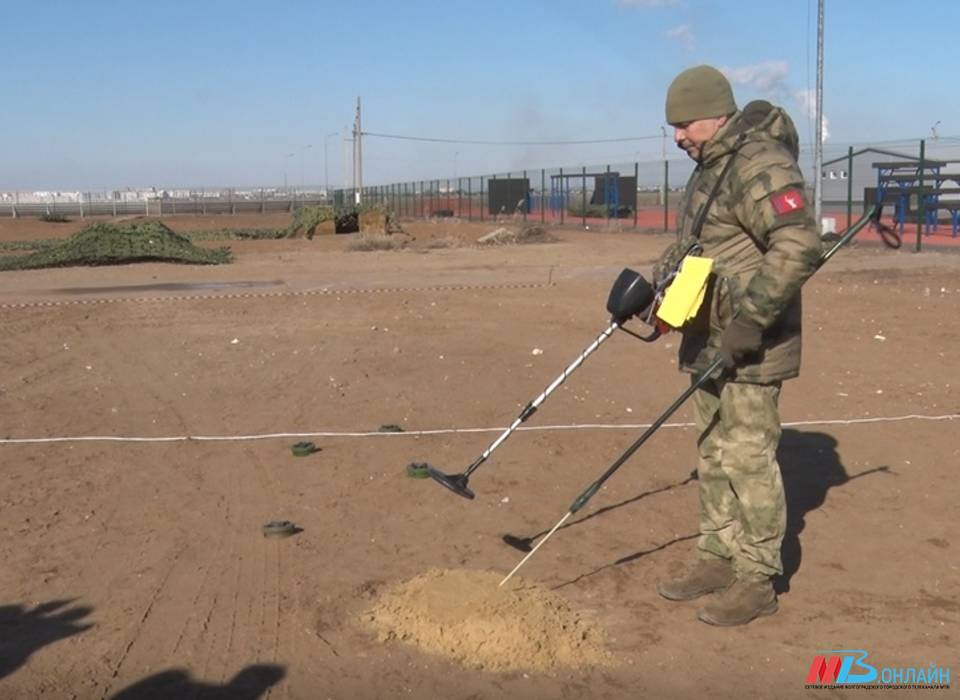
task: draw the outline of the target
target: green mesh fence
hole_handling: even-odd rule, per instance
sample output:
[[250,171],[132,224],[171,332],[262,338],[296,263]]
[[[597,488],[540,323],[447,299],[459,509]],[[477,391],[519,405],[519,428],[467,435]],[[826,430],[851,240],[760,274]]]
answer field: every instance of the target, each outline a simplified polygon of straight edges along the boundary
[[192,264],[220,264],[230,262],[231,254],[228,248],[212,250],[194,246],[188,238],[176,233],[161,223],[152,221],[117,224],[98,223],[90,226],[57,244],[30,254],[0,257],[0,270],[16,270],[87,265],[112,265],[146,261],[174,262]]

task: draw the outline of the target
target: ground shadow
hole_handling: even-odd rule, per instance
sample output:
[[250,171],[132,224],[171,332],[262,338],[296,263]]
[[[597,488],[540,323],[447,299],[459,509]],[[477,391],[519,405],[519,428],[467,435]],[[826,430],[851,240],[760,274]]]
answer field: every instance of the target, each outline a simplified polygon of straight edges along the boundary
[[[589,514],[562,526],[557,530],[562,530],[582,523],[611,511],[637,502],[647,497],[672,490],[693,482],[697,479],[696,471],[692,471],[686,479],[659,488],[644,492],[628,499],[599,509]],[[502,535],[502,541],[520,551],[529,552],[535,540],[548,533],[549,528],[529,536],[521,537],[511,534]]]
[[258,700],[272,687],[285,677],[286,672],[283,666],[271,664],[258,664],[244,668],[225,684],[211,684],[191,679],[190,674],[184,669],[174,669],[158,673],[141,680],[111,696],[111,700],[168,700],[173,699],[194,700]]
[[678,536],[673,539],[645,550],[641,550],[632,554],[620,558],[591,571],[580,575],[575,578],[552,587],[555,590],[571,585],[575,584],[585,579],[612,567],[630,563],[643,557],[665,549],[675,544],[685,541],[696,539],[700,536],[697,532],[689,535]]
[[877,473],[892,473],[888,466],[875,467],[850,476],[841,462],[836,439],[829,434],[784,429],[778,450],[778,458],[781,468],[787,505],[787,527],[781,551],[784,573],[773,581],[777,593],[787,593],[790,589],[790,581],[800,568],[802,557],[802,549],[799,536],[805,525],[805,517],[808,513],[821,507],[830,489],[861,477]]
[[81,620],[92,612],[92,608],[79,606],[71,608],[72,600],[54,600],[29,609],[21,605],[0,606],[0,679],[10,675],[25,663],[33,653],[45,646],[89,629],[93,624],[81,624]]
[[[784,573],[773,581],[777,593],[788,593],[792,578],[800,568],[802,557],[800,534],[804,530],[806,514],[822,506],[830,489],[868,475],[879,473],[895,473],[887,466],[876,467],[850,476],[841,462],[836,439],[829,434],[784,429],[778,449],[778,459],[783,479],[787,509],[787,527],[781,551]],[[556,586],[560,588],[576,583],[611,567],[628,563],[681,542],[696,539],[698,534],[677,537],[660,545],[625,556]],[[562,527],[571,527],[616,508],[635,502],[645,497],[684,485],[697,479],[694,471],[687,479],[655,490],[646,492],[627,500],[598,510]],[[504,541],[514,547],[528,552],[533,541],[546,533],[541,532],[526,538],[504,535]]]

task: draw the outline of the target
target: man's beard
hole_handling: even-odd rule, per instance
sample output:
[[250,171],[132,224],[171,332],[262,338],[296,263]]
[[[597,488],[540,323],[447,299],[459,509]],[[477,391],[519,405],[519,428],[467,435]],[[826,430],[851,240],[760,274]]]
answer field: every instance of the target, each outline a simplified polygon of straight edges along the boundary
[[[700,149],[695,146],[692,142],[686,140],[676,144],[678,148],[686,152],[689,157],[699,163],[701,153]],[[690,152],[692,148],[694,152]]]

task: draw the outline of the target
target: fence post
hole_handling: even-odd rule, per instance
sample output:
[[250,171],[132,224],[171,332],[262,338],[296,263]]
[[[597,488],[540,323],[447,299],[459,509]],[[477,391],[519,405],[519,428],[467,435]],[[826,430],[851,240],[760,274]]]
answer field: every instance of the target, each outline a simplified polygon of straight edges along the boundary
[[664,195],[663,199],[664,205],[664,232],[668,232],[669,228],[669,161],[665,159],[664,162]]
[[14,201],[12,205],[12,216],[14,219],[18,218],[17,206],[19,203],[19,193],[18,191],[14,193]]
[[852,223],[853,182],[853,147],[849,145],[848,150],[847,177],[847,212],[845,229],[850,227]]
[[[611,171],[608,163],[606,167],[604,179],[604,200],[606,212],[606,225],[609,230],[610,224],[610,202],[607,201],[607,195],[610,194],[610,175]],[[615,199],[615,204],[618,204],[618,198]]]
[[638,197],[639,169],[638,162],[635,160],[634,167],[634,188],[633,197],[634,201],[633,214],[633,225],[634,229],[638,229],[638,216],[639,202]]
[[467,183],[468,217],[468,221],[472,221],[472,177],[467,177]]
[[528,176],[526,170],[522,170],[522,179],[526,184],[526,189],[523,200],[524,204],[523,213],[523,221],[526,222],[529,208],[529,196],[530,192]]
[[542,226],[545,222],[545,169],[541,169],[541,175],[540,200],[540,217]]
[[482,174],[480,177],[480,222],[484,221],[486,205],[484,194],[484,177]]
[[582,166],[582,193],[581,197],[582,211],[582,226],[586,229],[586,170],[585,166]]
[[560,213],[560,224],[563,225],[565,220],[566,197],[565,186],[565,179],[563,173],[563,169],[562,166],[559,170],[560,207],[559,205]]
[[924,180],[925,162],[925,140],[921,139],[920,144],[918,192],[917,215],[917,229],[916,252],[920,252],[922,246],[921,242],[924,224],[925,214]]

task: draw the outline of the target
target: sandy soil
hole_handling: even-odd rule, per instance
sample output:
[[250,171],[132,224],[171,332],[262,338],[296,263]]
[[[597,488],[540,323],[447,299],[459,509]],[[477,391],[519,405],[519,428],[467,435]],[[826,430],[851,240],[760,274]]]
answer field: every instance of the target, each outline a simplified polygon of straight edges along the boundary
[[[520,583],[550,592],[551,605],[595,626],[611,663],[578,662],[494,673],[361,624],[390,591],[433,570],[507,573],[523,555],[501,539],[541,534],[687,385],[676,369],[674,336],[646,346],[622,334],[611,339],[470,479],[476,501],[461,500],[431,481],[407,478],[404,467],[414,459],[459,472],[604,328],[608,287],[625,264],[646,271],[668,237],[634,232],[555,230],[556,244],[488,248],[468,245],[492,225],[420,222],[403,225],[413,239],[406,251],[350,252],[351,237],[231,243],[237,262],[216,268],[147,264],[109,268],[7,272],[0,275],[0,562],[0,698],[222,697],[237,698],[466,698],[807,697],[803,685],[814,654],[826,649],[865,649],[876,667],[943,666],[959,673],[960,577],[956,537],[960,421],[892,417],[957,415],[959,258],[956,254],[892,252],[864,244],[842,252],[807,285],[804,375],[784,387],[781,459],[791,512],[779,614],[736,629],[713,629],[695,620],[696,603],[669,603],[656,595],[654,582],[692,556],[696,527],[695,451],[685,407],[522,569]],[[0,220],[2,240],[67,236],[66,225]],[[170,221],[179,230],[283,224],[226,217]],[[293,520],[303,531],[285,540],[261,537],[263,522]],[[489,577],[457,579],[467,609]],[[94,436],[191,440],[18,442]],[[292,457],[290,444],[310,438],[322,449],[309,457]],[[319,432],[359,435],[238,438]],[[456,619],[456,595],[444,599],[444,614]],[[416,596],[406,595],[404,613],[416,612]],[[392,422],[406,433],[377,432]]]

